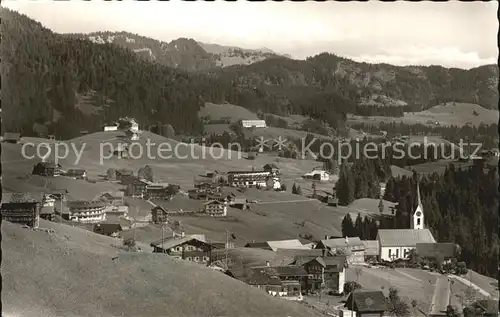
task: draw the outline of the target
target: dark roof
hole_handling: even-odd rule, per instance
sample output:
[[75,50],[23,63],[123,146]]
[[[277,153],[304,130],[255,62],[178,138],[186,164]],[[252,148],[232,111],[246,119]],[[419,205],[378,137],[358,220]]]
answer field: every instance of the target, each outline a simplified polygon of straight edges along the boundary
[[120,224],[114,223],[99,223],[101,224],[96,224],[94,227],[94,232],[97,232],[105,234],[112,234],[123,230]]
[[349,296],[347,300],[345,305],[348,309],[353,310],[357,312],[379,312],[387,310],[387,304],[386,299],[381,291],[368,291],[356,290]]
[[20,138],[20,133],[5,132],[3,136],[3,140],[19,140]]
[[1,203],[41,203],[43,199],[42,194],[43,193],[4,193],[2,194]]
[[41,162],[37,163],[37,166],[40,166],[44,168],[55,168],[53,169],[60,167],[60,165],[58,164],[53,163],[55,162]]
[[274,163],[270,163],[272,164],[268,164],[264,165],[263,169],[264,167],[264,169],[268,168],[275,169],[279,169],[277,165]]
[[67,204],[68,208],[77,208],[88,207],[102,207],[106,206],[106,203],[102,201],[91,201],[77,200],[75,201],[68,201]]
[[78,175],[82,175],[87,172],[83,169],[69,169],[67,172],[67,174]]
[[266,248],[271,249],[268,243],[266,242],[250,242],[252,243],[248,243],[243,247],[252,248]]
[[187,235],[183,237],[168,237],[164,239],[162,244],[162,240],[155,241],[150,244],[153,247],[157,247],[161,248],[161,247],[165,250],[169,249],[176,246],[184,244],[190,242],[194,242],[204,244],[209,246],[212,247],[212,245],[206,242],[199,239],[193,235]]
[[116,173],[122,175],[132,175],[135,173],[131,170],[125,169],[120,169],[116,170]]
[[457,256],[457,245],[454,243],[416,243],[416,252],[419,256],[424,257],[435,258],[438,254],[446,258],[451,258]]

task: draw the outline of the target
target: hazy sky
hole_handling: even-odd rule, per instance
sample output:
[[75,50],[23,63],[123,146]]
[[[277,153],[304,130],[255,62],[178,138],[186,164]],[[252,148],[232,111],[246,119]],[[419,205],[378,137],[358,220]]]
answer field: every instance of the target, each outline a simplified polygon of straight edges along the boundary
[[423,2],[414,3],[406,2],[386,3],[371,1],[367,3],[315,2],[276,2],[254,3],[244,1],[232,2],[217,1],[213,2],[185,2],[178,0],[167,2],[149,2],[127,1],[123,2],[43,1],[35,2],[6,0],[2,5],[26,14],[56,32],[86,33],[96,31],[126,31],[166,41],[182,37],[189,37],[202,42],[253,48],[267,47],[277,52],[290,54],[294,58],[302,59],[325,51],[360,61],[373,62],[382,62],[400,65],[422,65],[437,64],[449,67],[469,68],[485,64],[497,63],[497,39],[498,21],[496,16],[498,1],[466,3],[456,1],[443,3]]

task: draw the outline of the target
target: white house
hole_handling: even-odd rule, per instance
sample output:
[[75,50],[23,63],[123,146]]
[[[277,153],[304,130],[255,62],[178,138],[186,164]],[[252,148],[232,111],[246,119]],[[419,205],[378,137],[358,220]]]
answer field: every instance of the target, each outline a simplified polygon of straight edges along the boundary
[[418,183],[417,185],[417,198],[418,204],[413,215],[410,225],[412,229],[378,229],[377,240],[379,244],[379,259],[385,261],[393,261],[397,259],[407,259],[411,249],[416,249],[417,243],[436,243],[436,242],[430,230],[424,227],[424,218],[423,207],[421,201],[420,193]]
[[302,177],[305,179],[315,180],[324,181],[329,181],[330,177],[330,174],[327,172],[323,170],[314,170],[311,172],[309,172],[303,175]]
[[114,125],[112,126],[105,126],[104,129],[105,132],[110,131],[116,131],[118,130],[118,126]]
[[130,122],[131,125],[130,130],[135,131],[133,132],[138,132],[139,130],[139,126],[135,119],[131,119]]
[[243,128],[264,128],[267,126],[265,120],[242,120],[241,123]]
[[43,203],[43,207],[54,207],[55,203],[56,200],[54,196],[49,194],[45,194],[47,195],[44,195],[42,203]]

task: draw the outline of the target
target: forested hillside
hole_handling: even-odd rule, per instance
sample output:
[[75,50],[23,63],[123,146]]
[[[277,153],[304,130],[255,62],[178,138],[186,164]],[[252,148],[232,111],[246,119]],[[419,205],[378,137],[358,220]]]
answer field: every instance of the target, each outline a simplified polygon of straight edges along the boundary
[[[271,112],[277,112],[275,105],[279,95],[261,91],[253,87],[244,87],[229,79],[208,74],[185,73],[154,62],[149,62],[139,57],[134,53],[113,44],[97,44],[90,41],[56,34],[24,15],[2,8],[2,75],[5,83],[2,90],[2,99],[5,119],[3,127],[4,131],[18,131],[26,135],[35,135],[43,127],[60,138],[70,138],[78,135],[80,130],[95,131],[101,130],[103,124],[115,120],[120,116],[134,116],[143,127],[159,122],[172,125],[178,133],[199,133],[203,129],[196,113],[205,101],[218,102],[228,101],[254,110],[267,109]],[[297,94],[293,99],[294,103],[289,106],[291,112],[310,115],[325,120],[322,116],[329,112],[337,121],[336,113],[351,107],[353,103],[332,92],[325,93],[324,98],[311,91],[306,94]],[[308,98],[320,98],[321,104],[310,102]],[[334,120],[329,122],[336,125]]]
[[[480,163],[466,169],[455,168],[452,164],[443,175],[434,174],[420,178],[420,187],[426,226],[431,229],[436,239],[441,242],[456,242],[462,247],[462,259],[468,263],[468,267],[482,274],[496,276],[498,272],[499,243],[498,236],[498,205],[499,201],[497,168],[492,168],[487,172],[483,172],[483,165]],[[417,204],[416,184],[417,178],[401,177],[403,178],[391,179],[387,182],[384,199],[398,203],[395,222],[395,228],[409,228],[410,218]]]
[[256,112],[272,113],[280,115],[299,114],[317,118],[340,132],[345,129],[346,113],[402,116],[401,106],[409,109],[425,107],[446,99],[475,102],[487,107],[496,107],[498,98],[496,87],[498,70],[496,66],[486,66],[467,71],[437,67],[402,67],[362,64],[325,53],[301,62],[279,56],[249,65],[213,69],[202,73],[170,68],[156,60],[145,59],[133,51],[108,43],[99,44],[71,36],[56,34],[24,15],[1,8],[2,54],[2,73],[4,85],[1,93],[5,117],[3,130],[21,132],[25,135],[54,134],[59,138],[72,138],[84,130],[90,132],[101,130],[103,124],[116,120],[119,116],[134,116],[144,128],[156,123],[171,124],[177,133],[198,134],[203,130],[197,115],[199,108],[207,101],[215,103],[229,102]]
[[[373,106],[394,107],[393,114],[382,111],[379,115],[400,116],[400,111],[396,107],[404,107],[416,111],[431,107],[446,101],[466,102],[478,104],[486,108],[496,109],[498,104],[498,65],[487,65],[469,70],[455,69],[447,69],[440,66],[418,66],[402,67],[385,64],[374,64],[360,63],[328,53],[323,53],[302,61],[292,60],[284,58],[273,58],[246,66],[236,66],[219,70],[225,75],[241,84],[272,88],[311,87],[324,90],[333,88],[341,92],[341,94],[362,105]],[[363,107],[360,114],[364,115],[368,113]]]

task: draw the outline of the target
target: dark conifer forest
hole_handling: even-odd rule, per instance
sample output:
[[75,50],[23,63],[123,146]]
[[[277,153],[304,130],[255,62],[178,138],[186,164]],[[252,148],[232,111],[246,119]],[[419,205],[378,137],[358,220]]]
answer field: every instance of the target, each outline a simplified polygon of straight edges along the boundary
[[[448,167],[443,175],[434,174],[421,177],[419,181],[426,226],[431,230],[436,240],[442,242],[454,242],[460,245],[462,249],[462,260],[466,262],[470,268],[482,274],[496,276],[498,272],[499,240],[498,207],[499,200],[498,187],[498,172],[496,167],[487,169],[480,163],[466,169],[455,168],[452,164]],[[386,200],[398,203],[394,224],[394,228],[409,228],[411,216],[417,204],[417,196],[416,192],[417,176],[412,177],[390,178],[387,183],[384,198]]]

